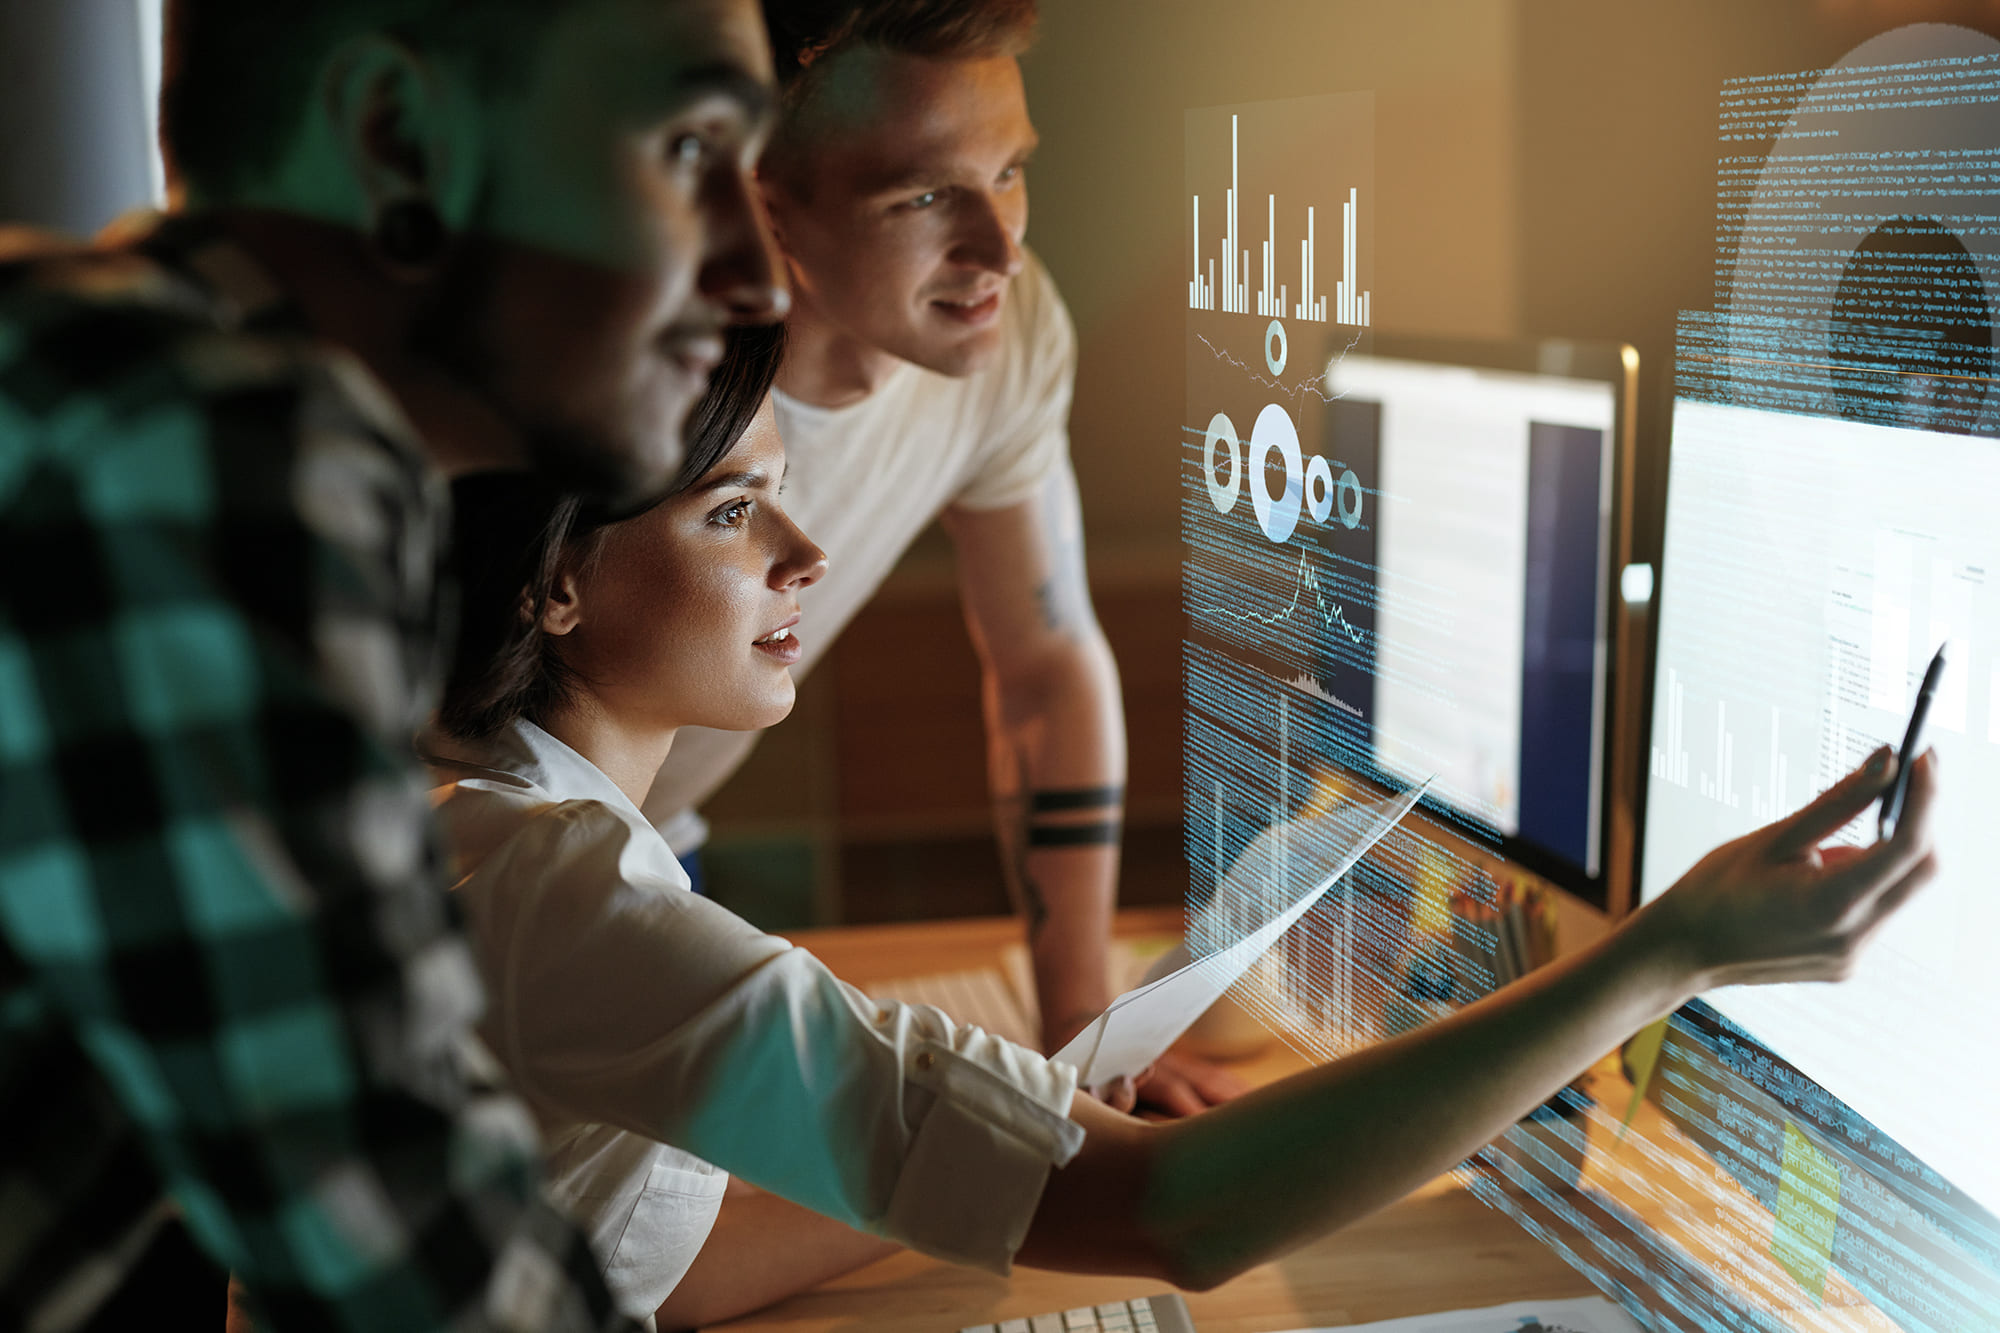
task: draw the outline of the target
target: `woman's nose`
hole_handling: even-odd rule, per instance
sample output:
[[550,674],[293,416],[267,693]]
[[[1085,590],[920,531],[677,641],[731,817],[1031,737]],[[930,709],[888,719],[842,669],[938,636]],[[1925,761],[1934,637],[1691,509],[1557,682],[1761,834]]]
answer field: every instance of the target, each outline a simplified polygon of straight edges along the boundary
[[819,581],[827,572],[827,558],[824,552],[801,531],[787,520],[787,526],[791,540],[785,555],[774,567],[772,573],[772,586],[782,588],[803,588]]

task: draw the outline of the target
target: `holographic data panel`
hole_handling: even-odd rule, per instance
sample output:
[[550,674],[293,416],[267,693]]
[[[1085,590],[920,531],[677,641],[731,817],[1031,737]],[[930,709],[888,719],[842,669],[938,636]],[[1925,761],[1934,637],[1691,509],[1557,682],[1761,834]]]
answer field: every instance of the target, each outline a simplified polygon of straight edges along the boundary
[[[1181,445],[1185,597],[1192,624],[1185,659],[1188,849],[1193,871],[1192,906],[1207,908],[1229,869],[1261,835],[1277,830],[1267,903],[1218,902],[1206,937],[1189,941],[1200,954],[1271,909],[1308,867],[1290,864],[1286,828],[1348,791],[1351,778],[1377,776],[1370,750],[1374,703],[1380,487],[1373,408],[1342,403],[1328,372],[1366,344],[1372,316],[1373,98],[1356,93],[1194,110],[1186,118],[1187,406]],[[1362,984],[1354,945],[1368,910],[1350,882],[1331,892],[1293,932],[1278,963],[1294,983],[1264,989],[1275,1028],[1325,1054],[1342,1048],[1354,1007],[1379,1009],[1394,996],[1383,984]],[[1417,856],[1412,837],[1398,833],[1370,861]],[[1386,881],[1373,886],[1384,902],[1403,896]]]

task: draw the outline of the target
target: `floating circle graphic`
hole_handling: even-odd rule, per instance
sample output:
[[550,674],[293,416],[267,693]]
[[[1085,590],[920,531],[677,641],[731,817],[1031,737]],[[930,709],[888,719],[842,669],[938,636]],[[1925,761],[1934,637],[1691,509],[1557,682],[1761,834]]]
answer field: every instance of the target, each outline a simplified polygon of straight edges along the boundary
[[1335,497],[1335,485],[1329,464],[1322,456],[1314,456],[1306,468],[1306,501],[1308,510],[1314,522],[1325,523],[1331,512]]
[[[1274,543],[1283,544],[1293,535],[1299,519],[1304,495],[1304,473],[1300,445],[1295,425],[1282,407],[1272,404],[1263,409],[1254,423],[1249,449],[1249,488],[1257,519],[1267,538]],[[1269,495],[1266,480],[1268,458],[1273,449],[1279,453],[1285,463],[1286,483],[1283,495],[1275,499]]]
[[[1275,376],[1282,373],[1288,361],[1289,350],[1287,334],[1281,321],[1273,320],[1268,326],[1265,338],[1265,353],[1267,365],[1271,374]],[[1273,352],[1273,339],[1276,339],[1276,353]]]
[[[1340,520],[1347,529],[1357,528],[1362,516],[1363,490],[1356,474],[1351,469],[1343,472],[1339,482],[1338,493]],[[1350,495],[1353,501],[1351,511],[1349,505]]]
[[[1204,451],[1204,474],[1212,501],[1219,512],[1225,514],[1231,512],[1239,497],[1242,481],[1243,463],[1239,440],[1232,423],[1226,414],[1218,412],[1209,422]],[[1226,487],[1216,481],[1216,445],[1226,442],[1229,459],[1229,478]]]

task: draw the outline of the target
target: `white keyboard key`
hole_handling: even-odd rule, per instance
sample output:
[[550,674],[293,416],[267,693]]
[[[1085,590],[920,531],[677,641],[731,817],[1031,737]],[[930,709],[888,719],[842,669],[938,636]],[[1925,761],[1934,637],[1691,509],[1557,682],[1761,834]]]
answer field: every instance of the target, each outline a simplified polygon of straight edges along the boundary
[[1023,1319],[1010,1319],[995,1325],[980,1325],[961,1333],[1196,1333],[1183,1300],[1175,1294],[1163,1293],[1151,1298],[1140,1297],[1127,1302],[1108,1302],[1094,1307],[1082,1306],[1065,1311]]

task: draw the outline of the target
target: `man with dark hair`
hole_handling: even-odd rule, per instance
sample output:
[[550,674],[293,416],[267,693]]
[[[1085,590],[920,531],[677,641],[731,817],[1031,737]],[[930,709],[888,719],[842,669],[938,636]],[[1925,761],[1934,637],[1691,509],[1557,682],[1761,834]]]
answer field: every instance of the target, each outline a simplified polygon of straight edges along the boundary
[[[787,506],[829,554],[829,575],[805,594],[804,670],[825,650],[927,523],[940,516],[957,549],[963,601],[984,671],[992,784],[1007,875],[1028,922],[1046,1049],[1055,1050],[1111,999],[1105,954],[1114,902],[1125,768],[1124,730],[1116,665],[1094,616],[1085,575],[1080,511],[1067,451],[1067,418],[1075,366],[1075,334],[1051,278],[1022,244],[1027,218],[1025,164],[1035,145],[1017,60],[1034,38],[1035,0],[764,0],[782,87],[782,117],[760,172],[775,228],[790,263],[796,299],[776,405],[791,464]],[[752,737],[685,729],[646,806],[672,847],[690,855],[706,834],[693,811],[743,759]],[[1183,1114],[1232,1094],[1239,1085],[1221,1070],[1170,1056],[1139,1093],[1154,1108]]]
[[179,0],[172,11],[165,143],[188,208],[133,242],[28,255],[0,273],[0,815],[0,1327],[58,1330],[87,1319],[173,1202],[204,1249],[240,1274],[272,1328],[597,1328],[623,1324],[576,1233],[540,1200],[533,1124],[469,1036],[482,999],[469,952],[445,896],[412,736],[439,684],[445,477],[525,465],[617,504],[657,493],[678,467],[682,423],[720,354],[726,326],[781,318],[787,295],[752,193],[772,95],[768,44],[751,0]]

